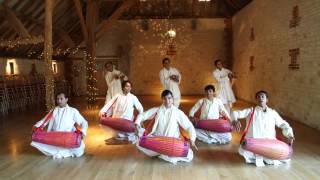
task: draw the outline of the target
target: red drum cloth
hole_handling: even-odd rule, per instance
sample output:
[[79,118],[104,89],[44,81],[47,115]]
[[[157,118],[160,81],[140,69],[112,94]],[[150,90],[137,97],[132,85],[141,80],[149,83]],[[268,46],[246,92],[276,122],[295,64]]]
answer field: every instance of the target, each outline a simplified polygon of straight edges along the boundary
[[58,131],[48,132],[40,130],[36,130],[38,131],[34,131],[32,135],[32,141],[55,146],[66,148],[76,148],[80,147],[81,143],[81,133],[75,132],[64,132]]
[[290,159],[292,155],[293,151],[292,147],[285,143],[281,141],[274,139],[253,138],[252,138],[247,138],[243,141],[242,146],[242,148],[246,150],[265,157],[269,159],[278,160],[283,160]]
[[116,130],[126,132],[135,132],[135,126],[134,122],[126,119],[118,118],[105,117],[101,117],[100,120],[100,122],[101,124],[109,127]]
[[162,136],[142,136],[140,139],[139,144],[140,146],[153,151],[172,157],[187,157],[189,149],[189,144],[187,141],[177,138],[168,137]]
[[201,120],[197,121],[195,126],[196,128],[219,133],[224,133],[231,132],[232,130],[232,126],[228,119],[220,118],[219,119],[209,120]]

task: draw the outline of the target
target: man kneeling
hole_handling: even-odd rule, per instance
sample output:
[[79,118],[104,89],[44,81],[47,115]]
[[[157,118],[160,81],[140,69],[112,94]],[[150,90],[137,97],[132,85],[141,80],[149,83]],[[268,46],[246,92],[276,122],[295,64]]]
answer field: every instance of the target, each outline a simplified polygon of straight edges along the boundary
[[[230,119],[230,117],[222,102],[219,98],[215,97],[214,98],[215,89],[213,85],[207,85],[205,88],[206,97],[199,100],[192,108],[189,113],[189,116],[194,119],[198,119],[195,121],[207,120],[209,119],[213,121],[217,120],[221,117],[219,116],[224,116],[229,119]],[[209,144],[225,144],[230,142],[232,138],[231,132],[224,132],[222,133],[210,131],[198,128],[196,129],[197,139],[200,139],[199,140]],[[200,109],[200,117],[194,117],[197,115],[195,115]]]
[[[179,127],[183,129],[189,134],[190,138],[190,142],[191,146],[197,149],[195,144],[196,134],[195,130],[192,124],[187,117],[183,112],[173,105],[173,97],[172,92],[168,90],[164,90],[161,95],[162,100],[163,104],[159,107],[152,108],[145,112],[139,115],[136,121],[136,129],[140,132],[139,136],[141,136],[141,123],[144,121],[149,120],[154,118],[154,123],[152,127],[150,132],[144,133],[144,136],[151,137],[157,136],[161,137],[180,138],[181,134]],[[169,162],[175,164],[179,161],[190,162],[193,158],[193,151],[189,148],[188,153],[187,151],[186,157],[178,157],[170,156],[153,151],[140,146],[138,142],[137,148],[144,153],[149,156],[157,156],[162,159]]]
[[[33,130],[34,132],[40,130],[48,125],[47,132],[73,132],[77,131],[81,134],[81,138],[85,137],[88,126],[87,122],[79,112],[77,109],[71,107],[67,105],[68,99],[65,93],[58,93],[56,97],[56,102],[59,105],[52,110],[41,120],[34,125]],[[79,157],[84,154],[85,145],[82,139],[81,141],[80,147],[74,148],[70,148],[60,147],[56,146],[33,141],[32,141],[30,145],[36,148],[43,153],[48,156],[53,156],[53,158]],[[79,128],[80,125],[81,131]]]
[[[241,126],[238,119],[246,118],[246,130],[245,130],[240,143],[243,143],[245,139],[250,138],[259,139],[276,140],[276,132],[275,127],[282,129],[282,133],[289,141],[290,146],[293,143],[294,137],[293,131],[289,124],[281,118],[279,114],[275,110],[270,108],[267,106],[268,98],[268,93],[264,90],[256,92],[256,96],[257,106],[249,108],[243,110],[235,111],[232,114],[233,123],[237,128],[238,131]],[[258,167],[265,166],[265,163],[269,165],[277,165],[289,162],[291,159],[280,160],[282,159],[270,159],[264,156],[256,154],[253,152],[245,150],[241,145],[239,149],[239,154],[243,156],[246,162],[254,164]],[[272,147],[272,144],[268,145]]]

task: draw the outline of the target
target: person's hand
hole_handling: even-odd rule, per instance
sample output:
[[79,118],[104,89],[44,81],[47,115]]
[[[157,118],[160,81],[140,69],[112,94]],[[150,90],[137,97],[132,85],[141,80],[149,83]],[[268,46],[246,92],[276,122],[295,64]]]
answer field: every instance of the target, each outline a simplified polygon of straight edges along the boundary
[[227,115],[224,111],[220,111],[222,112],[218,112],[220,113],[220,117],[222,117],[224,119],[229,119]]
[[171,78],[170,79],[176,82],[179,82],[179,77],[177,75],[173,75],[169,77]]
[[140,125],[136,124],[135,127],[135,133],[139,138],[139,131],[141,127]]
[[238,121],[233,121],[232,124],[233,129],[237,131],[238,133],[240,131],[241,127],[241,123]]
[[100,118],[105,117],[106,117],[106,113],[102,112],[100,112],[99,115]]
[[32,129],[32,133],[38,130],[39,130],[39,128],[35,126],[33,126]]
[[289,138],[288,136],[288,144],[292,146],[293,144],[293,140],[294,142],[295,138],[290,136]]
[[173,81],[175,82],[179,82],[179,77],[175,75],[173,77]]
[[81,131],[81,139],[84,139],[85,137],[85,136]]
[[114,75],[114,79],[119,79],[119,75]]
[[192,148],[193,149],[197,151],[198,151],[198,149],[195,143],[195,141],[190,140],[190,144]]
[[189,118],[193,124],[196,124],[199,120],[199,118],[195,117],[191,117]]

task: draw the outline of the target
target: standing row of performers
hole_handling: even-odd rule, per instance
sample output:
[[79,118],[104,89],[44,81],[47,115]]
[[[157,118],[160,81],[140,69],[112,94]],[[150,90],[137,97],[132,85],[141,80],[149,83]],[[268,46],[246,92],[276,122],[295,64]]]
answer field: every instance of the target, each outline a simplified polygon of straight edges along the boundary
[[[108,91],[106,103],[99,113],[100,118],[108,117],[112,119],[123,119],[132,122],[135,126],[135,131],[124,131],[114,130],[117,135],[117,139],[130,141],[135,144],[140,151],[149,156],[156,156],[164,160],[175,164],[179,161],[190,162],[193,158],[193,150],[197,150],[196,139],[209,144],[225,144],[230,142],[232,138],[231,132],[216,132],[198,128],[194,125],[203,120],[216,120],[222,117],[229,121],[233,129],[239,131],[241,127],[239,119],[246,119],[246,127],[243,139],[254,138],[276,139],[276,127],[281,128],[283,134],[291,145],[294,139],[293,131],[289,124],[281,118],[277,112],[267,106],[268,98],[268,93],[265,91],[259,91],[255,94],[257,106],[237,111],[232,111],[232,104],[236,101],[228,78],[232,78],[232,72],[222,67],[221,60],[215,60],[216,69],[213,74],[219,84],[220,92],[216,98],[215,93],[215,87],[212,85],[208,85],[204,88],[205,96],[196,102],[189,112],[189,117],[182,111],[178,108],[180,103],[180,96],[179,84],[181,80],[181,76],[177,69],[170,67],[170,59],[166,58],[163,61],[163,68],[160,72],[160,78],[165,90],[161,93],[162,104],[144,112],[143,107],[136,96],[131,93],[132,84],[124,74],[114,69],[112,63],[106,63],[107,72],[105,75],[108,87]],[[51,111],[40,121],[34,125],[33,132],[44,131],[43,128],[48,125],[46,132],[61,131],[73,132],[80,128],[81,136],[84,139],[88,127],[88,123],[75,108],[68,106],[68,98],[65,93],[58,93],[56,97],[58,106]],[[182,139],[184,134],[188,134],[186,140],[190,142],[188,148],[184,156],[177,157],[152,150],[141,146],[141,137],[165,137]],[[55,158],[78,157],[83,155],[85,146],[82,139],[80,147],[72,148],[61,147],[34,141],[30,144],[38,149],[46,155]],[[288,162],[290,158],[271,159],[262,155],[246,150],[241,145],[239,148],[239,154],[243,156],[246,163],[251,163],[257,166],[272,165],[277,165]],[[145,126],[145,122],[153,118],[153,122]],[[134,114],[134,108],[140,113],[135,117]]]

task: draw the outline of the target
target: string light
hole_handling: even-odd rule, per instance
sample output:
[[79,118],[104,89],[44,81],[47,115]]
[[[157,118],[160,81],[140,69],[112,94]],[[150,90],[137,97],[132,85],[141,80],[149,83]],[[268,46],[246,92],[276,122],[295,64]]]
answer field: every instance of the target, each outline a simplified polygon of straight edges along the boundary
[[52,50],[53,52],[52,46],[48,45],[47,44],[44,48],[46,52],[45,54],[44,52],[44,59],[46,66],[45,80],[46,98],[46,106],[47,110],[49,110],[53,109],[55,105],[54,96],[54,81],[52,63]]
[[[33,37],[23,38],[18,38],[14,40],[0,40],[0,48],[6,48],[6,50],[15,49],[25,45],[35,45],[39,44],[44,43],[44,39],[43,36],[31,36]],[[74,55],[79,51],[80,47],[80,45],[77,46],[72,48],[63,49],[60,48],[56,49],[57,50],[53,52],[52,56],[66,56],[71,54]],[[34,56],[38,54],[37,58],[39,59],[43,59],[43,52],[39,53],[39,51],[29,51],[27,55],[29,58]]]
[[[168,55],[175,55],[175,53],[171,54],[167,52],[175,52],[176,47],[179,47],[180,50],[187,48],[190,44],[192,40],[192,36],[190,32],[187,32],[190,25],[188,21],[182,22],[178,22],[174,23],[174,19],[173,21],[168,18],[170,18],[168,15],[167,19],[160,19],[162,20],[156,19],[157,20],[152,19],[148,19],[150,30],[148,33],[141,24],[145,20],[141,20],[133,21],[133,25],[138,33],[142,33],[144,35],[140,37],[143,37],[146,41],[152,38],[156,38],[159,40],[157,48],[161,55],[165,56]],[[132,40],[134,40],[131,36],[131,42],[134,47],[138,47],[141,51],[145,53],[150,53],[142,44],[138,44],[138,43]]]
[[33,37],[23,38],[18,38],[14,40],[1,40],[0,43],[0,47],[10,49],[16,48],[23,45],[32,45],[39,44],[44,42],[44,40],[43,36],[31,36]]
[[90,54],[85,51],[84,52],[84,62],[85,60],[87,64],[86,68],[87,74],[86,79],[87,77],[87,100],[89,104],[95,103],[97,99],[96,98],[98,94],[97,81],[96,76],[95,76],[97,72],[96,67],[96,63],[95,65],[96,59],[96,57],[92,57],[91,54]]

